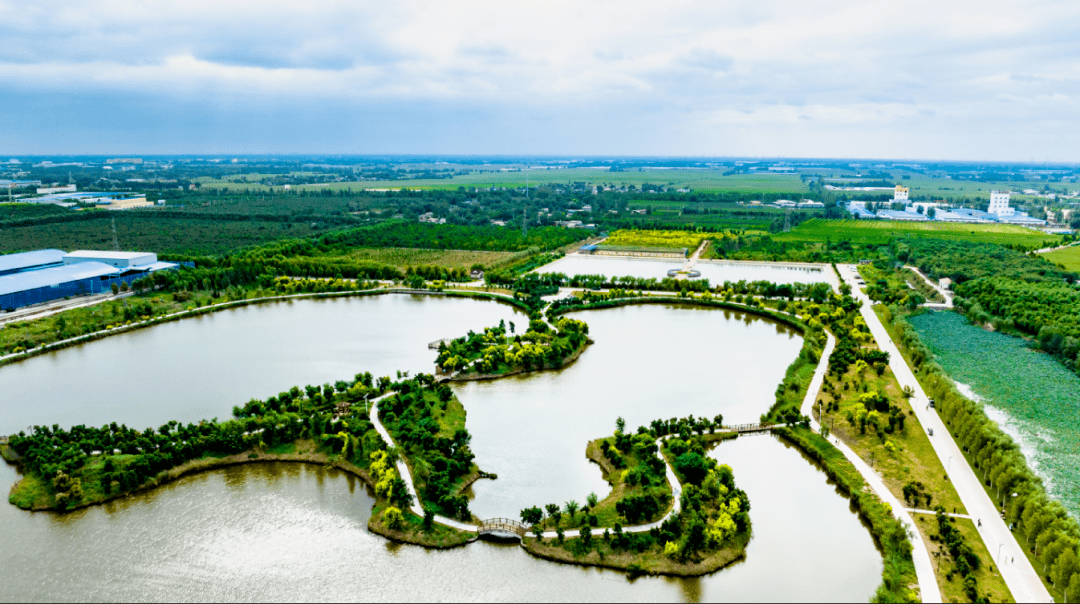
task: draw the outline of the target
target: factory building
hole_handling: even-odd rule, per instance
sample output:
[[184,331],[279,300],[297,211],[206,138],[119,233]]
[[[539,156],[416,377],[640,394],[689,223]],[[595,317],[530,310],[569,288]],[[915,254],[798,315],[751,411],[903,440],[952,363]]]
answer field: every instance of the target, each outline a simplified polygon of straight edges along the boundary
[[40,250],[32,252],[0,256],[0,310],[9,311],[22,307],[75,296],[108,293],[114,284],[131,283],[156,271],[177,268],[177,264],[160,262],[155,254],[122,252],[103,252],[81,251],[68,254],[58,250]]

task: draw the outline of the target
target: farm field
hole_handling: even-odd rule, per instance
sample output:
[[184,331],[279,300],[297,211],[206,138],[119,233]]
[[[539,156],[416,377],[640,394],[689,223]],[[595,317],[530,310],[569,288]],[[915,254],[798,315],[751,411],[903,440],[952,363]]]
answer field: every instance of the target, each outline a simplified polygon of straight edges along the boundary
[[882,244],[899,237],[926,238],[1000,244],[1020,245],[1035,248],[1061,241],[1060,236],[1050,235],[1015,225],[939,223],[933,222],[916,223],[918,222],[839,220],[813,219],[798,226],[790,232],[774,235],[774,239],[781,241],[798,241],[815,242],[828,240],[837,241],[844,240],[864,244]]
[[704,233],[692,233],[680,231],[665,231],[627,230],[623,229],[614,232],[602,245],[650,248],[686,248],[690,254],[699,246],[702,240],[710,238],[712,235]]
[[[300,218],[298,224],[264,221],[231,221],[159,217],[124,212],[115,217],[117,241],[122,249],[144,250],[162,254],[221,254],[243,247],[283,239],[309,236],[326,232],[326,228],[312,229],[309,223]],[[0,249],[10,252],[49,248],[70,249],[113,249],[113,236],[111,220],[96,219],[12,228],[0,230]]]
[[987,414],[1019,442],[1032,467],[1045,478],[1049,492],[1063,503],[1074,516],[1080,515],[1080,434],[1076,420],[1080,410],[1080,378],[1050,356],[1034,350],[1022,339],[998,333],[988,332],[969,323],[964,317],[952,312],[938,312],[911,317],[909,321],[935,355],[937,361],[951,378],[966,385],[987,404]]
[[396,248],[383,248],[379,249],[357,249],[349,253],[347,257],[360,262],[374,262],[391,265],[403,269],[413,266],[436,266],[444,268],[458,268],[469,269],[475,264],[481,264],[488,268],[497,267],[510,261],[521,254],[510,252],[474,251],[462,250],[443,250]]
[[[686,188],[701,192],[738,192],[803,193],[809,190],[797,175],[750,175],[742,174],[723,176],[723,170],[651,169],[640,171],[613,172],[598,168],[571,168],[566,169],[505,172],[497,171],[477,171],[447,179],[424,179],[330,183],[294,186],[293,190],[306,189],[312,190],[415,189],[456,189],[460,187],[503,187],[508,188],[523,187],[528,183],[534,187],[549,184],[586,183],[592,186],[621,186],[649,184]],[[235,190],[270,190],[271,188],[256,182],[256,175],[244,175],[249,182],[206,178],[200,179],[202,186]]]
[[1080,271],[1080,246],[1073,246],[1068,248],[1054,251],[1042,254],[1043,257],[1052,262],[1063,265],[1067,271]]

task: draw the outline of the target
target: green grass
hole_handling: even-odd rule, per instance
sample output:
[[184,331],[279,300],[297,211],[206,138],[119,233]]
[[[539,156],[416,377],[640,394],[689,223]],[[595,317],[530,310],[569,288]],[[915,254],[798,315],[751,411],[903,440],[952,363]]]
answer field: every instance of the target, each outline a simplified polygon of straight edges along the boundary
[[1042,256],[1051,262],[1062,265],[1066,270],[1073,271],[1080,271],[1080,246],[1071,246],[1071,247],[1042,254]]
[[[446,179],[422,179],[328,183],[292,186],[293,190],[304,189],[312,190],[415,189],[456,189],[460,187],[505,187],[540,186],[552,184],[585,183],[590,186],[621,186],[649,184],[689,189],[701,192],[801,193],[809,190],[797,175],[722,175],[726,168],[694,170],[678,169],[661,169],[637,171],[615,172],[597,168],[579,168],[503,172],[497,169],[491,170],[480,170]],[[221,188],[231,190],[269,190],[270,188],[257,182],[233,182],[234,177],[229,180],[205,178],[199,179],[203,187]],[[256,180],[255,175],[243,175],[252,181]]]
[[377,249],[365,248],[351,251],[346,257],[361,262],[374,262],[391,265],[402,269],[418,266],[436,266],[444,268],[469,268],[475,264],[481,264],[489,268],[503,266],[519,255],[512,252],[498,252],[455,250],[440,250],[397,248],[387,248]]
[[884,244],[895,238],[925,238],[1038,247],[1048,243],[1052,244],[1062,240],[1060,236],[1050,235],[1015,225],[989,224],[970,224],[927,222],[910,222],[867,220],[832,220],[814,219],[801,224],[790,232],[773,235],[774,240],[789,242],[849,241],[864,244]]

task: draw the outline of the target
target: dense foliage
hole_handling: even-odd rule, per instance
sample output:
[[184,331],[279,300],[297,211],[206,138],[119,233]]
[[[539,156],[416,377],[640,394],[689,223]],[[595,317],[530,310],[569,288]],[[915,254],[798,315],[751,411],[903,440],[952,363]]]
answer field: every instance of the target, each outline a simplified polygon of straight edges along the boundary
[[893,309],[885,318],[895,318],[892,328],[896,339],[910,360],[929,396],[936,400],[936,408],[993,498],[1004,506],[1007,521],[1014,524],[1019,532],[1018,538],[1043,564],[1043,571],[1057,588],[1080,589],[1080,525],[1061,503],[1048,494],[1041,479],[1030,467],[1018,444],[987,416],[982,405],[966,398],[957,391],[953,381],[934,360],[934,355],[921,340],[917,332]]
[[448,386],[436,383],[433,376],[422,374],[412,379],[400,380],[395,386],[395,395],[379,404],[380,418],[397,443],[407,454],[413,469],[413,479],[425,507],[446,515],[464,520],[471,519],[466,496],[458,494],[462,479],[477,470],[473,463],[474,456],[470,448],[471,436],[464,427],[464,413]]
[[506,323],[484,329],[483,333],[472,332],[449,343],[441,343],[436,363],[440,370],[450,372],[491,374],[504,373],[521,369],[528,370],[558,367],[588,343],[588,325],[578,320],[563,318],[555,322],[554,329],[541,319],[531,319],[525,333],[515,333],[516,327],[512,321],[509,325],[509,337]]
[[[42,484],[49,505],[64,509],[98,501],[136,489],[159,478],[163,472],[194,460],[232,455],[246,451],[271,449],[303,439],[314,441],[320,450],[362,467],[367,465],[371,455],[386,448],[359,403],[386,390],[391,384],[389,378],[373,379],[369,372],[348,381],[339,381],[333,385],[297,387],[262,401],[254,400],[233,410],[235,419],[219,422],[215,420],[184,424],[172,421],[156,429],[135,430],[115,423],[99,428],[80,425],[67,430],[54,426],[36,426],[27,434],[22,432],[10,438],[10,447],[18,457],[24,471]],[[395,474],[386,478],[381,495],[400,507],[409,505],[409,494],[402,480]]]

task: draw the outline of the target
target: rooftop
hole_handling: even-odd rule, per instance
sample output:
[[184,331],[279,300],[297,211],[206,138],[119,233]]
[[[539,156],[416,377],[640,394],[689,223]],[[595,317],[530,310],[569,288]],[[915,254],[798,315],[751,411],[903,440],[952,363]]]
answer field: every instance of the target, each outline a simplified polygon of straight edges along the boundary
[[83,258],[105,258],[119,260],[128,260],[141,259],[151,254],[142,252],[99,251],[82,250],[70,252],[66,257]]
[[62,250],[48,249],[22,253],[5,255],[0,256],[0,273],[16,270],[21,270],[38,266],[61,263],[65,254]]
[[87,262],[71,265],[67,265],[39,270],[0,276],[0,296],[28,290],[58,285],[78,280],[120,274],[118,270],[113,267],[98,262]]

